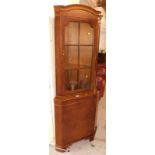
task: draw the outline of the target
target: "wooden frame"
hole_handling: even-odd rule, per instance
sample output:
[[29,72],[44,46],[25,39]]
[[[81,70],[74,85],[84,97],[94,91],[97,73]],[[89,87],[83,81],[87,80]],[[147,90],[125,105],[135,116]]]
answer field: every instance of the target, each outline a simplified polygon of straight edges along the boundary
[[[101,17],[99,11],[94,10],[94,9],[84,5],[80,5],[76,4],[77,5],[59,6],[55,6],[55,41],[56,63],[56,96],[54,100],[55,104],[55,117],[56,145],[56,149],[62,153],[68,146],[77,141],[81,139],[86,138],[93,140],[96,129],[95,121],[96,115],[97,98],[96,79],[96,74],[97,58],[99,39],[99,26],[98,22]],[[90,75],[91,79],[91,87],[88,89],[79,89],[72,91],[66,91],[65,84],[65,60],[66,52],[64,48],[65,42],[65,27],[69,22],[88,23],[93,28],[94,34],[94,44],[90,46],[92,46],[92,50],[91,73]],[[82,46],[81,44],[77,46]],[[89,45],[84,45],[87,46]]]

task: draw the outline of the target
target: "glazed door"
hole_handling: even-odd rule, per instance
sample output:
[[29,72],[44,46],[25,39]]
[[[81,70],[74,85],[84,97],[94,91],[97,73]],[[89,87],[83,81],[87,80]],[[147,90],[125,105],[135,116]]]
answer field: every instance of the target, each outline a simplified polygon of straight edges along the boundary
[[65,92],[71,92],[76,91],[89,90],[91,89],[92,79],[92,69],[93,61],[94,39],[94,30],[92,26],[89,23],[85,22],[80,22],[72,21],[74,22],[69,22],[65,25],[64,30],[64,50],[65,62],[64,69],[65,85],[64,83]]

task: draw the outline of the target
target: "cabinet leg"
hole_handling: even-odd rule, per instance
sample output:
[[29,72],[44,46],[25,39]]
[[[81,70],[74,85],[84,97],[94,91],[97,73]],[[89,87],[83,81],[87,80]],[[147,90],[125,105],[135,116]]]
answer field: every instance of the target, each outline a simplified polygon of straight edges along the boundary
[[93,141],[94,139],[97,128],[96,126],[94,132],[89,138],[89,141]]
[[69,148],[67,147],[56,147],[55,150],[59,152],[63,152],[61,153],[66,152],[70,152]]
[[89,139],[90,142],[94,140],[94,136],[91,136]]

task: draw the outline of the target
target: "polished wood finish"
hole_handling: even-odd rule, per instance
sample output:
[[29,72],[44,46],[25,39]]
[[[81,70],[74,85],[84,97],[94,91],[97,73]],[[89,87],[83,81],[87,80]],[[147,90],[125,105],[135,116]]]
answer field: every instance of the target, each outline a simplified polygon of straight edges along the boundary
[[99,39],[99,26],[100,12],[93,9],[87,6],[78,4],[76,5],[60,6],[55,6],[55,35],[56,69],[56,96],[54,100],[55,104],[55,124],[56,150],[63,152],[68,146],[77,141],[81,139],[86,139],[93,140],[95,135],[96,127],[95,121],[96,119],[97,95],[96,82],[96,76],[97,58]]
[[97,102],[97,98],[98,97],[93,94],[86,94],[82,94],[78,96],[78,98],[74,96],[70,97],[59,97],[55,98],[55,105],[56,117],[55,122],[56,120],[56,147],[65,149],[74,142],[84,138],[88,138],[93,141],[94,134],[95,118]]

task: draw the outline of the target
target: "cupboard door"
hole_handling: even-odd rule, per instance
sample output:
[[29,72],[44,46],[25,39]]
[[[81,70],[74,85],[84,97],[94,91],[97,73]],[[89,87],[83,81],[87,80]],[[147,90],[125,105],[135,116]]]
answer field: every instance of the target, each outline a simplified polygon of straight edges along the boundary
[[85,90],[89,90],[91,87],[91,76],[92,62],[94,45],[94,31],[90,24],[85,22],[73,21],[75,22],[70,21],[72,22],[68,22],[65,26],[65,40],[64,47],[65,53],[64,51],[65,59],[65,85],[65,91]]
[[[68,144],[72,143],[72,142],[84,137],[89,136],[93,133],[94,129],[95,120],[96,106],[96,101],[95,103],[96,98],[94,97],[88,97],[90,98],[84,97],[86,98],[75,100],[69,100],[62,102],[63,106],[62,105],[56,106],[56,111],[65,114],[62,118],[60,118],[61,116],[60,115],[56,115],[56,122],[60,121],[59,122],[60,125],[61,123],[61,130],[64,132],[61,132],[61,136],[63,136],[63,143]],[[56,126],[58,129],[57,123]],[[59,128],[60,130],[60,127]]]

